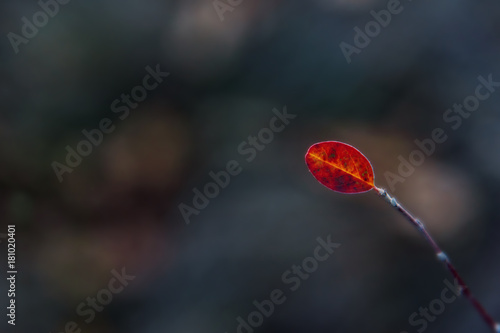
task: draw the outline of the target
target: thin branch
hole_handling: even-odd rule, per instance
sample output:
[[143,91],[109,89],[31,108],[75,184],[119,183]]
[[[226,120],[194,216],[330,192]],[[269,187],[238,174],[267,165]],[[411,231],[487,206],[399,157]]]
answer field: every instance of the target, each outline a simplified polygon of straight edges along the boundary
[[500,333],[500,324],[496,323],[483,306],[475,297],[470,290],[463,279],[452,264],[448,257],[440,248],[428,232],[422,222],[415,218],[403,207],[397,202],[397,200],[389,195],[386,190],[374,186],[374,190],[397,210],[406,217],[406,219],[420,231],[426,240],[431,246],[433,248],[437,258],[444,264],[458,282],[461,294],[465,295],[483,319],[495,333]]

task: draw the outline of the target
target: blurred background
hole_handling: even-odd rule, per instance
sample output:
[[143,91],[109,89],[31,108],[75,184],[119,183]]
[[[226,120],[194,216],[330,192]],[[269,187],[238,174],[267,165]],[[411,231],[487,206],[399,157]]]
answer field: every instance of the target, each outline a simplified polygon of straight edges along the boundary
[[[386,0],[242,1],[182,0],[114,1],[70,1],[52,8],[52,17],[37,14],[43,6],[35,1],[5,0],[0,4],[0,25],[3,36],[0,45],[0,233],[7,233],[7,224],[16,224],[17,259],[16,326],[12,327],[2,313],[0,332],[71,332],[144,333],[237,332],[238,317],[246,318],[256,309],[253,302],[267,300],[274,289],[284,290],[286,298],[253,332],[418,332],[490,332],[466,299],[455,300],[425,328],[409,324],[410,315],[441,296],[445,279],[452,280],[418,232],[373,192],[345,196],[325,189],[309,174],[304,162],[304,154],[315,141],[340,140],[359,148],[373,162],[377,186],[388,188],[385,172],[395,173],[402,158],[418,148],[413,141],[430,138],[433,130],[442,127],[448,138],[403,182],[398,182],[391,193],[426,225],[491,314],[500,321],[500,231],[498,206],[500,197],[500,91],[494,92],[455,130],[442,118],[446,110],[475,92],[479,74],[500,82],[500,2],[488,0],[403,1],[402,11],[347,63],[339,45],[342,41],[354,45],[355,26],[361,28],[374,19],[370,12],[388,9]],[[204,190],[212,172],[220,172],[234,159],[243,171],[186,222],[178,205],[193,206],[194,189]],[[342,245],[292,292],[281,275],[313,254],[318,236]],[[58,177],[53,162],[67,166],[67,146],[73,149],[107,117],[114,127],[74,168]],[[114,274],[123,270],[135,278],[88,322],[76,309],[89,298],[103,297]],[[268,126],[273,116],[285,109],[295,117],[250,159],[237,148]],[[123,96],[142,84],[149,67],[170,73],[138,103],[116,114],[111,105],[117,99],[124,108]],[[0,239],[2,271],[7,272],[7,240]],[[7,307],[7,280],[0,279],[1,308]],[[25,26],[35,16],[39,26],[36,33]]]

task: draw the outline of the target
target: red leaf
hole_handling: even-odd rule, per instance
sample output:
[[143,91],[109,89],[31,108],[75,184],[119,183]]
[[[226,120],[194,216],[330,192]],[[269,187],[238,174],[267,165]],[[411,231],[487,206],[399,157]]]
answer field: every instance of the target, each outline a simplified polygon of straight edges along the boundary
[[372,166],[366,157],[359,151],[355,148],[347,144],[334,141],[327,141],[314,144],[309,149],[305,157],[307,166],[315,178],[322,184],[332,190],[343,193],[360,193],[370,191],[374,186],[374,178]]

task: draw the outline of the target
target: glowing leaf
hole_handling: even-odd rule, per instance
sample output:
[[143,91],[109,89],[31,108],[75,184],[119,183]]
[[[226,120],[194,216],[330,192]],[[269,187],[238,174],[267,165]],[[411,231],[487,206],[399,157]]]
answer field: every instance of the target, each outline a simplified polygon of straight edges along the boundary
[[315,178],[322,184],[332,190],[343,193],[360,193],[370,191],[374,186],[374,178],[372,166],[366,157],[359,151],[355,148],[347,144],[334,141],[327,141],[314,144],[309,149],[305,157],[307,166]]

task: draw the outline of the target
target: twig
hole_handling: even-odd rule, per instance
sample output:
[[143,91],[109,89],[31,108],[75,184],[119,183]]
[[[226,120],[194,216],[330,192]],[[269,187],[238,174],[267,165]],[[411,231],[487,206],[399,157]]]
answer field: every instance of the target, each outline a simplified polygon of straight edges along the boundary
[[465,295],[483,319],[495,333],[500,333],[500,324],[496,323],[483,306],[475,297],[470,290],[463,279],[452,264],[448,257],[440,248],[428,232],[422,222],[415,218],[404,208],[397,202],[397,200],[389,195],[386,190],[373,186],[376,192],[401,213],[405,216],[407,220],[415,226],[423,235],[426,240],[433,248],[437,258],[444,264],[458,282],[460,287],[461,294]]

